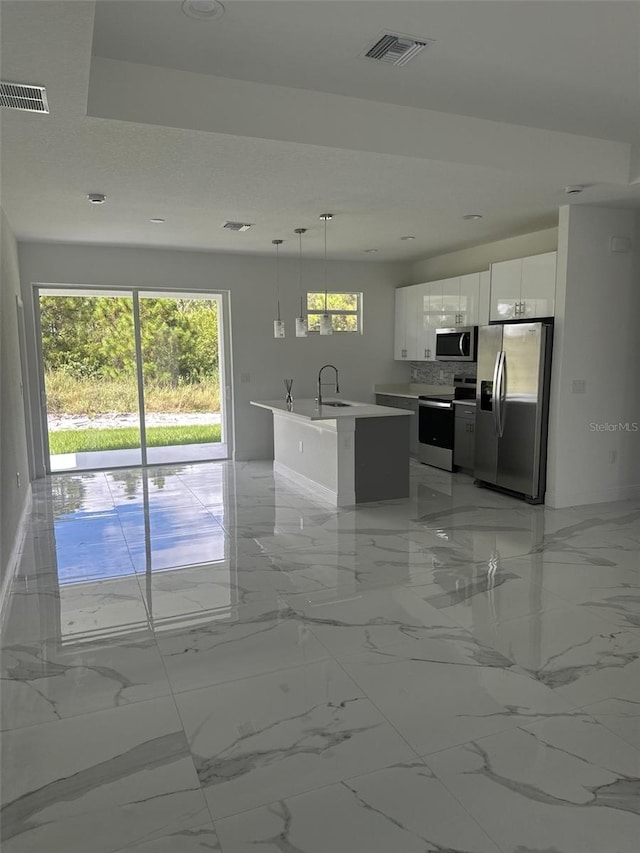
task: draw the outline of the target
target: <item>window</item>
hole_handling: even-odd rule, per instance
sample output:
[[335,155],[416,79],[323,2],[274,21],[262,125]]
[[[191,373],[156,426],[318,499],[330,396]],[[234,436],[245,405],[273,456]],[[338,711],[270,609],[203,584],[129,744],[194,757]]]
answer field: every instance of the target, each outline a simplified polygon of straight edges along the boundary
[[[333,331],[337,333],[345,332],[362,333],[362,294],[349,292],[327,292],[327,313],[331,318]],[[319,332],[320,326],[320,315],[324,313],[325,307],[325,292],[307,292],[307,310],[308,328],[310,332]]]

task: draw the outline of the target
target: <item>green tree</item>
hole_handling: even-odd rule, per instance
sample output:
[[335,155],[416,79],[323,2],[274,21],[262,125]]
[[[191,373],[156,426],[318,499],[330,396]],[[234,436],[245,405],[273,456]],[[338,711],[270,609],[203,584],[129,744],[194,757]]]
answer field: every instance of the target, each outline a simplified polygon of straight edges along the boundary
[[[133,325],[133,303],[130,297],[85,297],[43,296],[40,300],[43,354],[46,371],[60,370],[76,378],[130,379],[135,376],[136,367]],[[145,380],[176,387],[179,383],[194,383],[216,375],[218,367],[218,328],[217,301],[211,300],[142,297],[140,301],[141,339]]]

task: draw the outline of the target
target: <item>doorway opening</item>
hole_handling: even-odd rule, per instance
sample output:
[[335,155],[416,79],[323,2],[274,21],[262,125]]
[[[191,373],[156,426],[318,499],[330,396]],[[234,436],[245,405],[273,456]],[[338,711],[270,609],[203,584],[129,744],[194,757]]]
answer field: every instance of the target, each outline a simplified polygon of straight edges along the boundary
[[226,425],[222,295],[209,293],[40,287],[38,293],[41,351],[49,472],[88,470],[116,467],[226,459],[229,455]]

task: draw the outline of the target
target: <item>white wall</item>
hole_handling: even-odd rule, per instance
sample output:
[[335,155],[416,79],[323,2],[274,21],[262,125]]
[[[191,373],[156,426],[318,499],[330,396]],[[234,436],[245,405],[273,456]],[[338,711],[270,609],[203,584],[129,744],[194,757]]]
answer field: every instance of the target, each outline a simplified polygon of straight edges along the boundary
[[[329,289],[362,291],[364,295],[364,334],[295,339],[294,320],[299,308],[297,259],[281,258],[281,303],[288,336],[282,341],[272,337],[275,308],[275,258],[232,254],[60,244],[20,243],[19,251],[25,312],[32,309],[32,283],[192,289],[230,292],[232,327],[232,370],[235,389],[235,450],[237,459],[272,458],[272,414],[248,405],[251,399],[284,399],[283,378],[294,378],[293,397],[315,397],[315,382],[320,365],[332,361],[340,371],[341,389],[345,397],[373,401],[373,384],[381,382],[408,381],[408,366],[393,361],[394,287],[406,282],[407,268],[397,264],[334,262],[329,264]],[[303,284],[308,289],[324,290],[324,262],[304,261]],[[33,336],[33,317],[28,316],[28,333]],[[32,402],[37,412],[37,393],[34,389]],[[31,338],[30,351],[36,346]]]
[[493,242],[446,254],[425,259],[413,264],[411,271],[411,281],[406,283],[420,283],[489,269],[490,263],[544,253],[557,250],[558,228],[552,228]]
[[[0,314],[0,573],[0,584],[4,584],[18,530],[20,519],[29,496],[29,480],[25,422],[21,386],[21,371],[16,300],[20,293],[20,284],[17,245],[4,211],[0,211],[1,225]],[[16,474],[20,474],[21,486],[18,487]]]
[[[612,431],[594,431],[590,424],[640,423],[640,382],[638,376],[640,355],[640,214],[630,210],[583,206],[565,206],[560,211],[556,308],[549,443],[547,503],[558,507],[640,497],[640,432]],[[633,242],[629,253],[615,253],[610,250],[610,239],[613,235],[627,237]],[[571,393],[574,379],[586,380],[586,394]]]

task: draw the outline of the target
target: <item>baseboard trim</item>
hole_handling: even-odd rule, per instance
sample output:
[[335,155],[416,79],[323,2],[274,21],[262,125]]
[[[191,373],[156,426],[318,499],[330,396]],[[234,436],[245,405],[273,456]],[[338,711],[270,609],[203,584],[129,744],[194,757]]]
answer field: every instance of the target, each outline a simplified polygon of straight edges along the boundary
[[301,474],[278,462],[274,462],[273,467],[274,475],[283,477],[293,482],[312,494],[314,498],[323,500],[329,503],[333,506],[337,506],[338,500],[337,493],[328,488],[323,486]]
[[640,484],[629,485],[602,489],[586,492],[576,492],[561,494],[547,490],[545,497],[545,503],[552,508],[565,508],[575,506],[582,506],[628,500],[640,500]]
[[9,592],[14,576],[19,565],[22,554],[23,546],[27,528],[27,520],[31,509],[32,501],[32,493],[31,484],[29,484],[23,507],[16,530],[13,547],[4,570],[4,577],[0,591],[0,624],[4,624],[5,609],[9,598]]

